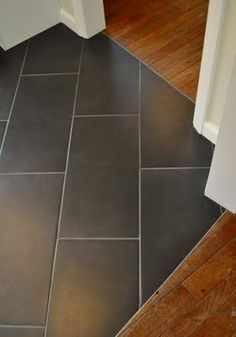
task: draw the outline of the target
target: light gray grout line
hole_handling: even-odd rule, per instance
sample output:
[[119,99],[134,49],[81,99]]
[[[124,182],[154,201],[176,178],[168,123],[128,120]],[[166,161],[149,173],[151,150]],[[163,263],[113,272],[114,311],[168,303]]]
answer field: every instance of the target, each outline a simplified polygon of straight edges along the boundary
[[69,136],[67,152],[65,169],[65,173],[63,181],[62,192],[60,206],[58,221],[58,225],[57,229],[55,246],[52,267],[51,278],[49,290],[48,301],[46,313],[45,329],[44,333],[44,337],[46,337],[47,333],[49,318],[51,304],[52,294],[52,290],[53,286],[57,255],[59,239],[60,227],[61,223],[62,213],[64,198],[66,182],[68,168],[70,152],[72,136],[74,122],[74,118],[79,85],[80,73],[81,65],[83,56],[84,44],[84,39],[83,41],[79,59],[78,70],[77,80],[76,83],[74,100],[73,109],[71,119],[70,133]]
[[136,117],[139,115],[137,114],[106,114],[94,115],[90,114],[92,115],[75,115],[74,118],[92,118],[96,117],[94,118],[105,117]]
[[139,240],[139,237],[59,237],[58,240],[61,241],[97,241],[95,240],[100,241],[134,241]]
[[13,324],[0,324],[0,328],[24,328],[39,329],[43,329],[46,327],[43,325],[25,325],[21,324],[23,325]]
[[133,53],[117,41],[105,32],[101,32],[115,43],[118,45],[124,50],[131,55],[141,63],[141,65],[143,65],[145,66],[159,77],[165,82],[167,83],[173,88],[185,97],[190,101],[195,104],[195,101],[185,93],[176,87],[169,81],[168,80],[153,69],[152,68]]
[[201,167],[145,167],[141,168],[141,171],[156,170],[207,170],[211,168],[207,166],[203,166]]
[[9,115],[8,118],[5,129],[3,137],[2,142],[0,149],[0,158],[2,153],[2,152],[6,137],[6,136],[8,129],[12,113],[14,105],[18,90],[21,78],[21,76],[24,66],[27,54],[29,47],[30,41],[28,41],[28,42],[25,53],[20,70],[19,75],[16,86],[12,102],[10,109]]
[[21,74],[21,77],[36,77],[51,76],[57,76],[66,75],[64,76],[71,75],[78,75],[78,72],[60,72],[58,73],[40,73],[36,74],[38,73],[33,74],[35,73],[29,74]]
[[139,236],[139,308],[141,307],[142,303],[142,255],[141,246],[142,242],[141,237],[141,190],[141,172],[142,174],[141,167],[141,117],[141,62],[139,62],[139,76],[138,91],[139,95],[138,100],[139,100],[138,105],[139,112],[138,117],[139,121],[138,126],[139,124],[138,132],[139,152],[139,171],[138,175],[139,185],[138,191],[139,189],[138,204],[138,216]]
[[8,121],[8,119],[4,119],[6,120],[0,120],[0,123],[3,123]]
[[63,175],[66,173],[64,172],[0,172],[0,176],[7,176],[24,175]]

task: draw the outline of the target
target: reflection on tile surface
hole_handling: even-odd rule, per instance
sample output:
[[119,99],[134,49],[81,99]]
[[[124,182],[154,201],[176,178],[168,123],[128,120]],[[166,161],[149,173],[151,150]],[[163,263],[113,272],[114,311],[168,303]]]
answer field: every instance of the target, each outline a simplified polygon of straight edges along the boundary
[[0,283],[0,323],[4,324],[43,324],[45,319],[49,286],[50,282],[51,267],[57,224],[62,180],[61,176],[32,175],[28,176],[11,176],[0,176],[0,222],[1,226],[0,245],[0,264],[1,268]]
[[86,241],[76,240],[74,241],[60,241],[55,278],[51,311],[49,322],[48,337],[56,337],[63,336],[72,337],[76,336],[91,337],[108,337],[115,336],[116,334],[136,311],[138,307],[138,241],[118,241],[114,240],[110,241],[96,240]]

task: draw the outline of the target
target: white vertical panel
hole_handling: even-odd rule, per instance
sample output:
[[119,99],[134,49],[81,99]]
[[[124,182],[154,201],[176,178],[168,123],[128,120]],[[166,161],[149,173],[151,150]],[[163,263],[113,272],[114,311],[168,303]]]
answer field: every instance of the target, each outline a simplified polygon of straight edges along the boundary
[[214,154],[209,176],[205,192],[207,196],[235,214],[236,210],[236,60],[235,58],[233,68],[231,74],[231,80],[228,88],[224,112],[218,137]]
[[56,24],[60,21],[60,9],[57,0],[0,0],[0,28],[1,42],[4,48],[7,49],[23,41]]
[[215,70],[217,62],[223,24],[226,2],[228,0],[210,0],[209,4],[208,13],[205,36],[199,81],[196,102],[194,117],[194,125],[196,129],[199,133],[202,133],[204,125],[206,121],[209,102],[211,95],[212,86],[214,81]]

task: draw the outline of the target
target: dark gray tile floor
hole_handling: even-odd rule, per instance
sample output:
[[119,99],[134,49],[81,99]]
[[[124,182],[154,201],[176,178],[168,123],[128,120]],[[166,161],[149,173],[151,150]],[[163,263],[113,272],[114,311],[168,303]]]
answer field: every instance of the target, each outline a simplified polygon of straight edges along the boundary
[[58,250],[57,264],[54,279],[54,285],[51,306],[51,313],[48,326],[48,337],[72,336],[95,337],[106,337],[115,336],[121,327],[126,323],[127,317],[131,317],[136,311],[138,306],[138,240],[76,240],[72,241],[60,240]]
[[84,43],[84,55],[81,66],[80,85],[78,96],[76,114],[81,115],[124,114],[138,114],[139,106],[138,94],[139,81],[138,83],[139,73],[138,60],[126,52],[103,34],[99,34]]
[[204,138],[198,134],[192,126],[193,118],[194,104],[175,89],[165,82],[154,73],[144,66],[142,67],[141,98],[141,113],[142,161],[142,167],[192,167],[210,166],[212,154],[211,148],[211,144]]
[[[143,300],[147,300],[158,286],[160,286],[163,282],[204,235],[206,230],[215,218],[220,215],[218,206],[203,195],[208,172],[206,169],[161,169],[159,170],[142,170],[142,269],[143,281]],[[155,255],[155,261],[152,260]]]
[[2,142],[6,126],[6,122],[0,122],[0,148],[2,143]]
[[84,337],[113,337],[140,306],[170,274],[212,225],[220,214],[220,208],[203,195],[212,154],[211,145],[194,131],[192,124],[194,104],[177,91],[103,34],[86,41],[78,37],[63,25],[58,25],[8,52],[0,54],[0,142],[6,127],[6,136],[3,141],[0,164],[0,336],[9,337],[72,337],[80,335]]
[[4,120],[8,119],[16,87],[25,53],[27,45],[27,43],[23,43],[13,48],[6,52],[0,49],[0,67],[1,71],[0,82],[0,120]]
[[51,267],[53,257],[55,237],[57,225],[59,207],[63,176],[53,175],[0,175],[0,212],[1,216],[0,255],[0,264],[1,268],[0,283],[1,290],[0,295],[0,323],[13,324],[44,324],[47,304],[48,292],[50,283]]
[[64,171],[70,126],[71,116],[74,100],[76,77],[75,75],[59,75],[57,76],[42,76],[24,77],[21,79],[9,126],[7,131],[7,135],[2,154],[0,164],[0,172],[29,172],[33,171],[37,172]]
[[8,326],[1,326],[0,329],[0,337],[44,337],[44,328],[42,327],[24,327],[18,326],[20,327]]
[[65,25],[60,24],[32,38],[30,42],[30,47],[27,54],[27,61],[24,67],[23,74],[53,73],[78,72],[78,64],[79,60],[78,56],[80,53],[83,39],[78,37],[75,33],[68,29],[65,29]]
[[63,210],[60,235],[68,237],[138,237],[138,158],[139,154],[138,147],[138,129],[137,116],[109,116],[96,118],[96,117],[75,119],[74,124],[71,148]]

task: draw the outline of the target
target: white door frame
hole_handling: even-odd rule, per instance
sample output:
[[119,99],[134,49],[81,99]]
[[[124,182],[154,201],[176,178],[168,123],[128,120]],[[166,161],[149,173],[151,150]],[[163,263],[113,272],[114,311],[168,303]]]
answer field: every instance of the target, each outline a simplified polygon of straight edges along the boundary
[[236,139],[235,134],[236,116],[235,112],[236,102],[235,87],[236,89],[236,56],[234,57],[234,64],[231,73],[231,79],[228,86],[227,94],[224,108],[223,115],[216,146],[205,191],[206,195],[227,209],[236,214]]
[[195,108],[193,124],[197,131],[201,134],[208,138],[211,142],[216,143],[218,132],[219,126],[215,125],[207,120],[207,115],[214,79],[215,72],[218,56],[222,30],[223,26],[226,4],[227,0],[210,0],[207,20],[205,37],[203,51],[200,74]]

